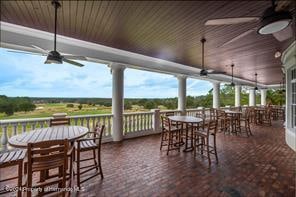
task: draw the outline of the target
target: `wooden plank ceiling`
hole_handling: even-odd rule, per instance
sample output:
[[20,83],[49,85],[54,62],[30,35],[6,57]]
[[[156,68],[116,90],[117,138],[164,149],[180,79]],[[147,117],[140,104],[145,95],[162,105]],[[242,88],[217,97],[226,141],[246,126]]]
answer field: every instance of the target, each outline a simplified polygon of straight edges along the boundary
[[[86,1],[60,1],[63,7],[59,10],[58,33],[67,36],[108,46],[184,64],[195,67],[201,67],[201,47],[200,40],[204,35],[207,39],[206,48],[206,58],[205,63],[207,68],[230,73],[230,67],[225,66],[235,62],[235,76],[254,81],[254,73],[257,72],[259,82],[266,84],[280,83],[282,79],[281,65],[280,58],[275,59],[274,54],[277,50],[283,51],[293,39],[280,43],[271,35],[262,36],[255,32],[224,47],[218,47],[243,32],[258,25],[258,23],[248,23],[236,25],[212,26],[204,26],[205,20],[216,18],[248,16],[260,16],[266,7],[270,7],[270,1],[169,1],[103,1],[90,0]],[[46,31],[53,32],[54,16],[54,11],[50,1],[11,1],[1,1],[1,20],[7,22],[25,26]]]

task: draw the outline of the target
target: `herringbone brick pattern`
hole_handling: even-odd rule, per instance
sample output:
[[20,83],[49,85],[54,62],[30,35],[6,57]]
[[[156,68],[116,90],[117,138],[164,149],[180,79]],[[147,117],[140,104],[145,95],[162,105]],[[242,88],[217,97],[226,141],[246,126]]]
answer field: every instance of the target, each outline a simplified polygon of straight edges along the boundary
[[253,136],[248,138],[243,135],[225,135],[219,132],[217,139],[219,162],[218,166],[214,161],[209,170],[207,160],[198,156],[194,159],[192,152],[172,152],[168,157],[165,150],[159,151],[160,135],[150,136],[127,140],[120,143],[111,143],[103,145],[102,154],[102,165],[105,177],[102,181],[99,176],[83,184],[85,191],[74,195],[83,196],[150,196],[248,196],[252,197],[259,196],[295,196],[295,163],[296,159],[295,152],[290,149],[285,143],[285,139],[284,130],[281,123],[277,122],[271,127],[252,127]]

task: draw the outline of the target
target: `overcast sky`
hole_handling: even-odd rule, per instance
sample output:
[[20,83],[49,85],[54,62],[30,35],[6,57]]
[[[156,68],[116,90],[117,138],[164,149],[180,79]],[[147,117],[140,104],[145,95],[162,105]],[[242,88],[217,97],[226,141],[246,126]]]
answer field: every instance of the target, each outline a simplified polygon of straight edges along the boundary
[[[84,62],[80,62],[86,65],[82,68],[73,66],[66,63],[62,64],[44,64],[45,57],[39,56],[8,52],[6,49],[0,48],[0,95],[15,96],[46,97],[100,97],[107,98],[112,97],[112,77],[109,68],[105,65],[96,63]],[[175,76],[150,72],[131,69],[126,69],[124,73],[124,94],[126,98],[164,98],[177,96],[177,80]],[[193,79],[187,79],[187,95],[196,96],[206,94],[212,87],[210,83],[205,81]]]

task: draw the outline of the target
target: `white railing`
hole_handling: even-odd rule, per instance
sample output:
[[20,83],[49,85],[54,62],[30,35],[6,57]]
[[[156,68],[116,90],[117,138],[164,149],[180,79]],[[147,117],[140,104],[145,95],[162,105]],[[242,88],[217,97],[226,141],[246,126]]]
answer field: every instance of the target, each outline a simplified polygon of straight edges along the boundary
[[[158,109],[147,112],[123,113],[123,132],[124,138],[129,138],[142,136],[152,134],[159,133],[161,130],[161,116],[162,116],[168,113],[172,113],[175,115],[180,115],[182,111],[178,110],[167,110],[161,111]],[[0,120],[0,127],[1,143],[2,147],[6,147],[8,143],[8,139],[12,136],[32,130],[36,128],[41,128],[49,126],[49,121],[51,117],[41,118],[20,119]],[[103,142],[112,141],[112,128],[113,114],[96,114],[94,115],[90,115],[68,116],[70,119],[72,125],[79,125],[84,126],[92,130],[98,121],[106,127],[103,138]],[[186,109],[186,115],[193,116],[202,111],[206,116],[210,116],[210,108],[198,108],[194,109]],[[230,108],[223,107],[221,109],[225,110]]]
[[[36,128],[39,128],[48,127],[51,117],[46,117],[48,118],[38,118],[20,119],[0,120],[0,124],[1,142],[2,147],[7,147],[8,141],[8,139],[12,136],[32,130]],[[99,114],[97,115],[87,115],[73,116],[69,116],[71,124],[72,125],[79,125],[87,127],[89,130],[93,130],[93,129],[98,121],[99,122],[104,125],[106,129],[103,136],[105,142],[106,141],[110,141],[110,140],[112,136],[112,119],[113,115],[111,114]]]
[[129,138],[134,137],[146,135],[151,133],[152,131],[153,133],[154,128],[153,124],[154,112],[137,112],[133,113],[124,113],[123,118],[123,133],[125,138]]

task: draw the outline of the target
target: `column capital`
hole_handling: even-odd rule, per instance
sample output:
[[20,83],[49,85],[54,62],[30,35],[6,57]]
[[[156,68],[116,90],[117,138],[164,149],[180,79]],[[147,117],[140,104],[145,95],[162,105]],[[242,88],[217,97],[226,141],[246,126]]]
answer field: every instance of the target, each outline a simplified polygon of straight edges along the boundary
[[125,65],[118,63],[112,63],[107,67],[110,67],[111,70],[123,70],[127,67]]
[[212,84],[217,86],[218,85],[222,84],[220,83],[222,82],[212,81],[211,82]]
[[174,76],[178,79],[187,79],[187,75],[176,75]]

